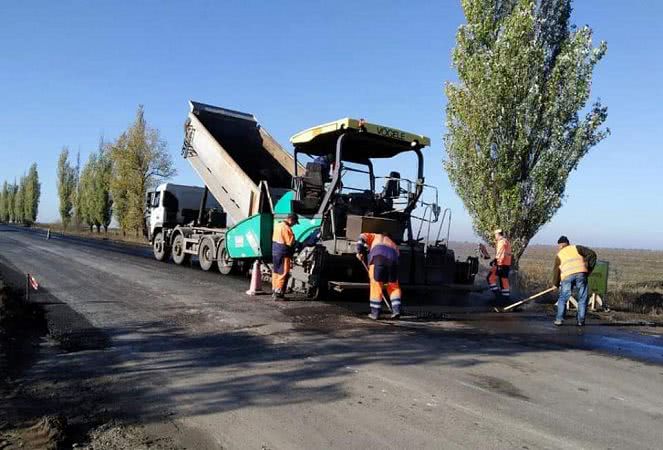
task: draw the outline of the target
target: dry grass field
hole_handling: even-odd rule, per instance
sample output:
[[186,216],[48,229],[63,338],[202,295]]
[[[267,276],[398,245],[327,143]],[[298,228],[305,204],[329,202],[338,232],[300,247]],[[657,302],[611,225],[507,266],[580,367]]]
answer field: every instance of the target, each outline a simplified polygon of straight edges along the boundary
[[[663,251],[600,248],[596,248],[599,260],[608,261],[610,265],[609,270],[607,304],[613,310],[629,312],[663,315]],[[528,248],[520,263],[520,269],[523,289],[532,291],[549,284],[552,274],[552,264],[555,253],[555,248],[550,246],[533,246]]]

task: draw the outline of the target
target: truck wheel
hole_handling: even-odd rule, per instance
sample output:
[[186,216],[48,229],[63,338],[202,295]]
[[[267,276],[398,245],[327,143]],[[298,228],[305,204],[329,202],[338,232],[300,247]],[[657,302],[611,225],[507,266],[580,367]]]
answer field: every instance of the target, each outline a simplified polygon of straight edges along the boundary
[[215,253],[215,247],[213,239],[209,237],[203,237],[199,245],[199,253],[198,255],[200,267],[205,271],[209,271],[213,266],[215,261],[214,257]]
[[184,247],[185,247],[183,234],[179,233],[175,237],[173,241],[172,250],[172,254],[173,260],[176,264],[181,265],[187,263],[190,259],[190,255],[185,252]]
[[163,232],[159,231],[155,236],[153,243],[153,253],[156,260],[161,261],[167,261],[170,255],[170,247],[166,243],[163,238]]
[[232,259],[227,253],[227,249],[224,246],[219,249],[217,261],[219,272],[223,275],[229,275],[234,271],[236,263]]

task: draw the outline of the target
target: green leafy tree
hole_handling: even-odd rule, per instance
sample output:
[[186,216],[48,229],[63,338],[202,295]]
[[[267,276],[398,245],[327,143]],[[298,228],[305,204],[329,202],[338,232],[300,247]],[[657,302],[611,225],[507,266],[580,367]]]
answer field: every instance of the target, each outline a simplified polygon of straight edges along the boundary
[[95,160],[91,189],[90,207],[94,222],[98,232],[100,231],[100,227],[104,227],[106,233],[112,218],[112,199],[110,191],[110,187],[112,174],[112,162],[108,148],[101,137],[99,145],[98,153]]
[[22,176],[17,187],[16,192],[14,200],[14,223],[24,223],[24,207],[25,185],[26,183],[25,176]]
[[7,222],[14,222],[14,206],[16,194],[17,186],[14,180],[14,183],[8,185],[8,194],[6,204],[7,211],[6,212]]
[[8,222],[8,216],[7,212],[9,196],[9,188],[8,184],[5,180],[3,183],[2,190],[0,193],[0,222]]
[[89,156],[88,160],[80,173],[76,198],[76,212],[79,222],[87,225],[91,232],[95,224],[95,220],[93,208],[94,184],[94,179],[97,161],[96,155],[93,151]]
[[457,45],[453,53],[453,65],[458,71],[458,81],[445,85],[448,98],[445,143],[448,156],[445,166],[451,181],[472,217],[475,231],[489,243],[495,228],[502,228],[511,239],[516,264],[531,239],[543,225],[549,221],[562,204],[568,177],[588,150],[607,136],[609,130],[601,128],[607,118],[607,109],[598,101],[588,107],[593,69],[606,53],[607,45],[603,41],[595,48],[592,43],[592,30],[586,26],[578,28],[570,24],[571,0],[461,0],[467,23],[461,26],[457,34]]
[[114,212],[122,230],[126,232],[131,230],[137,233],[144,230],[145,197],[147,190],[153,188],[159,181],[172,177],[175,173],[172,159],[166,148],[166,143],[161,138],[158,130],[149,126],[145,120],[143,107],[139,105],[134,123],[114,143],[110,149],[110,156],[112,160],[113,170],[111,184],[111,191],[114,204]]
[[63,147],[59,156],[57,170],[57,185],[59,201],[59,211],[63,227],[66,229],[71,222],[73,210],[73,202],[76,191],[76,170],[71,165],[69,161],[69,151],[67,147]]
[[27,225],[31,225],[37,221],[38,209],[40,197],[40,185],[38,172],[36,163],[33,163],[31,166],[25,179],[23,202],[23,207],[24,221]]

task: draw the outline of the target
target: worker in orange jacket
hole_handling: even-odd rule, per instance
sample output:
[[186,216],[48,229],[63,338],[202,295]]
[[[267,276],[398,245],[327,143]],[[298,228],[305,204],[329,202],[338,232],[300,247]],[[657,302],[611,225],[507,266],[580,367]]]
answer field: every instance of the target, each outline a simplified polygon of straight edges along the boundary
[[494,260],[494,264],[496,268],[496,273],[499,283],[499,288],[493,290],[493,291],[498,299],[503,299],[508,301],[510,297],[510,291],[509,274],[512,261],[512,251],[510,242],[506,238],[502,230],[497,228],[494,233],[496,244],[496,256]]
[[272,260],[273,264],[272,275],[272,297],[276,300],[283,299],[287,288],[287,283],[292,265],[292,259],[294,252],[296,243],[292,227],[298,223],[298,216],[295,214],[289,214],[285,220],[276,224],[273,231],[272,242]]
[[498,298],[500,294],[500,288],[498,284],[499,278],[497,272],[497,266],[494,260],[490,262],[490,268],[488,274],[486,278],[489,288],[494,294]]
[[370,312],[369,317],[374,320],[378,319],[380,311],[384,287],[386,287],[391,303],[392,313],[391,318],[396,319],[400,317],[401,301],[401,291],[398,278],[399,249],[397,245],[388,234],[374,233],[361,233],[356,247],[357,258],[364,262],[368,261],[368,268],[370,284],[370,292],[369,296],[370,306]]

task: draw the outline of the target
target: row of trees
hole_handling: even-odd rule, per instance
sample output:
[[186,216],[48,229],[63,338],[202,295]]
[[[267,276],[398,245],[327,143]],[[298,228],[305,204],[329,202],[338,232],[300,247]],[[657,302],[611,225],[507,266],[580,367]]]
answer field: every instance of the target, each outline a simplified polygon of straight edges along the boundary
[[72,221],[78,224],[86,224],[92,231],[95,226],[98,232],[103,227],[106,232],[111,221],[112,202],[109,188],[112,165],[106,145],[102,138],[97,151],[90,154],[88,160],[80,171],[77,157],[76,166],[71,163],[69,150],[66,146],[61,150],[57,167],[57,189],[60,202],[59,211],[62,223],[65,229],[69,226]]
[[158,130],[149,126],[145,120],[143,107],[139,105],[135,121],[114,142],[105,142],[101,137],[98,149],[90,154],[88,160],[79,172],[78,163],[74,165],[70,158],[69,148],[64,147],[59,156],[57,172],[57,183],[60,218],[65,229],[73,221],[86,224],[92,231],[95,227],[99,233],[102,226],[106,232],[114,215],[123,233],[131,232],[140,233],[144,228],[145,199],[146,193],[162,180],[172,177],[175,173],[172,159]]
[[41,187],[36,163],[33,163],[29,169],[27,175],[22,176],[18,182],[10,183],[4,181],[0,195],[0,222],[8,222],[21,223],[30,225],[36,222],[41,191]]

